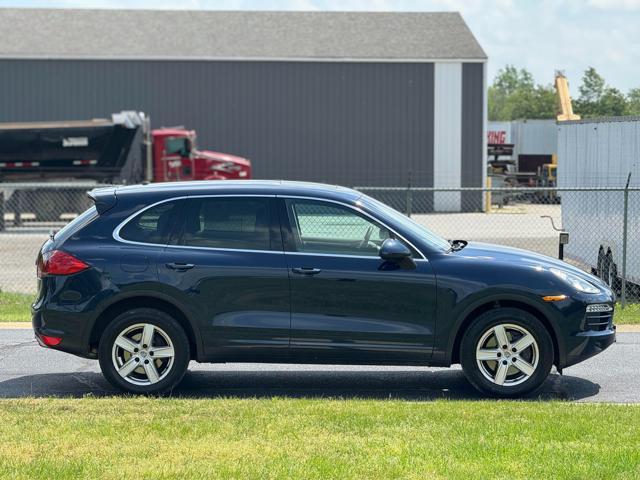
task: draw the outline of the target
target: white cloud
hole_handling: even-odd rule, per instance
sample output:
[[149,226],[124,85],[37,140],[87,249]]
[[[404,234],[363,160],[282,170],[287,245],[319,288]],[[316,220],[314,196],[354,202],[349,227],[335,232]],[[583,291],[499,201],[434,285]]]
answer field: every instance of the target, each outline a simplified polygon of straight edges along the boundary
[[589,0],[588,4],[593,7],[600,9],[613,10],[640,10],[640,0]]

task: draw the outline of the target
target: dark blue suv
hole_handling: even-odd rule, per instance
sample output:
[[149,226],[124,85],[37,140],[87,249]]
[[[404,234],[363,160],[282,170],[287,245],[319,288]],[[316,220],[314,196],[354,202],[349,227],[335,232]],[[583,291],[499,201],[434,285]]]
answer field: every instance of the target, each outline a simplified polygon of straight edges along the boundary
[[37,259],[39,291],[33,307],[33,327],[41,345],[99,361],[105,376],[113,385],[134,393],[162,393],[172,390],[182,379],[190,362],[259,362],[449,366],[460,362],[470,382],[483,392],[498,396],[519,396],[540,387],[554,363],[559,370],[605,350],[615,340],[613,293],[601,280],[560,261],[523,250],[444,239],[387,206],[354,190],[318,184],[268,181],[167,183],[163,184],[96,189],[89,194],[96,204],[45,243]]

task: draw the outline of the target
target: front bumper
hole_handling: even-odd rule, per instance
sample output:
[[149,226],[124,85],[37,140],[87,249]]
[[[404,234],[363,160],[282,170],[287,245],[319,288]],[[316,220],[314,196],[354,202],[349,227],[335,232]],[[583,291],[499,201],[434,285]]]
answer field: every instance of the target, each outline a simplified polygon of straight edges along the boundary
[[589,331],[579,332],[572,337],[569,343],[564,361],[560,368],[565,368],[574,365],[602,352],[610,346],[616,341],[616,337],[615,326],[611,326],[609,329],[598,331]]
[[[604,291],[600,294],[579,294],[572,296],[567,302],[558,302],[558,311],[561,315],[556,322],[559,345],[560,349],[557,367],[561,369],[574,365],[602,352],[616,341],[616,330],[613,322],[615,303],[615,298],[611,291]],[[589,305],[594,306],[598,305],[610,308],[607,310],[587,311]]]

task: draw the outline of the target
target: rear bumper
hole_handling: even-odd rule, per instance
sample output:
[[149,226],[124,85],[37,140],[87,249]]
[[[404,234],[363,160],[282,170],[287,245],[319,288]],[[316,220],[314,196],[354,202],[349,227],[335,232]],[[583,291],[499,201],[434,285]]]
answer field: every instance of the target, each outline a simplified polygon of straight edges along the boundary
[[[61,322],[53,322],[55,328],[48,323],[46,311],[34,307],[32,310],[32,326],[38,343],[43,347],[62,351],[86,358],[97,358],[96,354],[88,350],[87,345],[82,336],[82,329],[69,328],[65,328],[65,323]],[[41,338],[42,336],[57,337],[62,339],[59,344],[53,346],[45,345]]]
[[567,350],[564,362],[558,367],[565,368],[574,365],[602,352],[610,346],[616,341],[615,325],[609,329],[601,331],[588,331],[580,332],[574,335],[567,346]]

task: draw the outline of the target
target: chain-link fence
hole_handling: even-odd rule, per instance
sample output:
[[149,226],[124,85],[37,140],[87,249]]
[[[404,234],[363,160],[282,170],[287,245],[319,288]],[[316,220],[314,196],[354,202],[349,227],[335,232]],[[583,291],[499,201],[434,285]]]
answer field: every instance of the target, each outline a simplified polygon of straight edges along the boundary
[[38,250],[51,233],[57,231],[92,204],[91,200],[87,197],[87,191],[95,187],[95,183],[0,183],[0,291],[34,293],[36,286],[35,260]]
[[460,239],[504,245],[533,251],[564,260],[604,279],[618,294],[622,302],[640,302],[640,257],[636,252],[640,243],[640,188],[605,188],[597,189],[567,188],[464,188],[453,189],[417,188],[355,187],[360,191],[392,206],[447,239]]
[[[624,302],[640,302],[640,256],[637,252],[640,241],[640,188],[577,189],[535,188],[463,188],[459,189],[356,187],[362,192],[386,203],[446,238],[485,242],[527,249],[553,257],[563,256],[564,260],[598,275],[613,286]],[[85,193],[97,185],[88,183],[50,184],[0,184],[0,290],[31,293],[36,289],[34,260],[38,250],[51,232],[56,231],[91,204]],[[560,241],[562,233],[568,233],[568,243],[561,246]],[[334,228],[337,232],[345,228],[337,219]],[[300,211],[302,219],[318,212]],[[305,228],[309,229],[314,225],[306,221]]]

